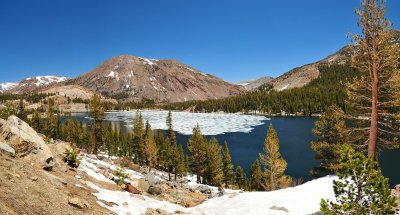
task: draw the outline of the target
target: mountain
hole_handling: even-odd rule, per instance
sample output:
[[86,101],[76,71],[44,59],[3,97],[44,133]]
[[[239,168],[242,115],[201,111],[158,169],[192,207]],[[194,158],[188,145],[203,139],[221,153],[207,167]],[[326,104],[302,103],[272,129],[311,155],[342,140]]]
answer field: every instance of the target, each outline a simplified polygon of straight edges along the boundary
[[244,91],[238,86],[224,81],[212,75],[204,73],[200,71],[175,60],[163,60],[149,59],[128,55],[124,55],[111,58],[102,63],[93,70],[76,78],[64,82],[65,85],[78,85],[99,93],[118,99],[124,99],[124,101],[134,101],[136,102],[150,100],[157,102],[180,102],[192,100],[201,100],[222,98],[239,94]]
[[24,79],[18,83],[10,83],[0,84],[0,92],[19,93],[25,93],[35,91],[42,87],[47,86],[51,84],[63,82],[69,79],[67,77],[55,76],[34,76],[36,77],[32,77]]
[[249,90],[253,90],[259,87],[264,84],[270,84],[273,79],[272,77],[266,76],[267,77],[262,77],[255,80],[243,81],[242,81],[236,84],[242,86],[244,89]]
[[[321,64],[338,64],[342,65],[349,61],[351,54],[354,50],[353,45],[347,45],[335,53],[319,61],[296,68],[280,76],[272,81],[275,90],[281,91],[282,90],[294,88],[301,87],[307,84],[312,80],[319,77],[320,72],[318,68]],[[400,45],[400,30],[393,30],[393,38],[389,41],[398,46]]]
[[349,60],[351,52],[351,46],[346,46],[341,49],[335,53],[317,62],[305,65],[291,70],[278,77],[271,82],[275,90],[280,91],[287,89],[302,87],[309,83],[312,80],[320,76],[320,72],[318,68],[320,64],[345,64]]

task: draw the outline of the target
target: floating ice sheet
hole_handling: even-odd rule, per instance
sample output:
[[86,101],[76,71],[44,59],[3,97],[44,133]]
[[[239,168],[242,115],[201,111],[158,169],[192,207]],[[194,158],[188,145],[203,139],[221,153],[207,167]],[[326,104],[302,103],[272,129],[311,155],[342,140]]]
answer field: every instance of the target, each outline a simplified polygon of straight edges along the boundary
[[[199,113],[179,112],[172,112],[173,129],[177,132],[186,135],[191,135],[193,127],[194,128],[198,123],[204,135],[216,135],[231,132],[240,132],[247,133],[251,131],[255,126],[262,125],[264,121],[269,119],[263,116],[242,115],[236,114]],[[141,111],[144,119],[149,121],[153,129],[160,129],[165,130],[167,129],[166,120],[168,113],[167,111]],[[127,112],[108,112],[106,119],[113,121],[121,120],[125,122],[127,127],[132,127],[136,112],[134,111]]]

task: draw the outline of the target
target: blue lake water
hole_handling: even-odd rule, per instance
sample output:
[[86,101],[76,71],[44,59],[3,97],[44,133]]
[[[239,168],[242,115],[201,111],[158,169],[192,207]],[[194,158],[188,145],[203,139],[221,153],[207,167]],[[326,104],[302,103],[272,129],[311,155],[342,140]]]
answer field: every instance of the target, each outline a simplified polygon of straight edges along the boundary
[[[319,163],[314,158],[314,153],[310,146],[310,142],[315,140],[312,130],[314,123],[319,119],[316,117],[274,117],[269,120],[265,120],[262,125],[255,126],[251,132],[247,133],[238,132],[221,134],[213,136],[206,136],[209,138],[216,137],[221,145],[227,140],[233,162],[235,166],[240,165],[248,173],[251,165],[263,151],[263,145],[269,124],[272,123],[278,134],[280,142],[280,148],[282,155],[289,165],[285,173],[295,178],[302,178],[306,181],[311,179],[310,172],[314,167],[318,167]],[[379,161],[384,175],[390,179],[390,183],[392,187],[400,182],[400,171],[398,167],[400,163],[400,150],[385,150],[380,153]],[[132,130],[126,127],[126,122],[122,121],[113,121],[112,124],[116,129],[120,129],[124,132],[129,132]],[[177,139],[178,143],[182,144],[186,151],[189,135],[184,135],[177,133]],[[87,122],[83,115],[74,116],[82,121]]]

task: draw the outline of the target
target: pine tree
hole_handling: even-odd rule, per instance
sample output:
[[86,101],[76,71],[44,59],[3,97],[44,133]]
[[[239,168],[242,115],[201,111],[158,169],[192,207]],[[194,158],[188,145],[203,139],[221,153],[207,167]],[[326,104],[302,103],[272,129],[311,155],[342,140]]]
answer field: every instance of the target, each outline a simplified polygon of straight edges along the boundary
[[153,136],[153,132],[149,123],[149,121],[146,121],[146,125],[145,138],[145,149],[147,161],[147,164],[149,168],[149,173],[151,170],[153,168],[157,161],[157,156],[158,150]]
[[225,186],[227,189],[229,185],[233,184],[234,178],[234,173],[233,169],[234,167],[232,163],[230,154],[227,142],[225,141],[222,153],[223,155],[223,166],[224,180]]
[[344,144],[348,143],[349,137],[348,129],[345,122],[345,115],[343,111],[335,105],[330,107],[329,107],[325,113],[321,115],[320,119],[315,123],[315,127],[313,130],[314,135],[318,138],[316,142],[311,142],[311,146],[316,154],[315,158],[321,162],[322,171],[326,171],[329,173],[336,173],[338,169],[340,162],[340,157],[342,150]]
[[144,141],[143,137],[144,135],[144,125],[142,116],[140,112],[138,111],[137,110],[133,125],[133,147],[135,152],[134,155],[136,163],[143,165],[143,162],[145,158],[145,154]]
[[260,161],[264,168],[264,182],[262,185],[265,190],[270,191],[274,190],[288,187],[291,183],[291,178],[283,173],[287,167],[287,163],[282,157],[279,150],[279,140],[276,132],[271,123],[268,130],[268,134],[265,140],[264,145],[264,154],[260,154]]
[[188,143],[188,148],[190,156],[189,159],[189,166],[192,172],[193,173],[197,175],[197,183],[201,183],[201,177],[204,176],[207,166],[207,149],[208,147],[207,140],[202,134],[199,125],[198,125],[193,128],[193,133],[190,137]]
[[[177,157],[175,157],[179,154],[178,147],[176,141],[176,137],[175,133],[173,129],[172,120],[172,115],[171,111],[169,111],[167,116],[166,123],[168,128],[167,132],[166,141],[166,149],[165,147],[166,160],[167,168],[168,172],[169,180],[171,180],[171,172],[175,169],[176,169],[176,166],[179,161]],[[175,172],[175,180],[177,176],[176,170]]]
[[368,155],[375,159],[378,144],[390,147],[398,143],[392,140],[400,135],[394,111],[400,107],[395,101],[394,89],[400,85],[400,83],[392,81],[399,75],[398,69],[399,63],[399,45],[392,42],[393,38],[394,32],[391,28],[391,24],[385,17],[386,9],[384,0],[363,0],[361,9],[357,9],[356,12],[359,16],[358,24],[362,31],[362,35],[354,35],[353,39],[355,43],[354,52],[351,59],[352,66],[358,69],[361,73],[361,77],[348,84],[348,99],[352,118],[355,122],[352,123],[358,126],[352,135],[356,137],[360,145],[368,145]]
[[235,176],[236,185],[237,185],[239,189],[245,189],[246,185],[246,176],[242,168],[243,167],[237,166]]
[[90,116],[93,120],[92,127],[92,132],[93,150],[93,154],[97,154],[98,149],[98,145],[97,141],[98,137],[98,132],[100,131],[102,124],[102,122],[105,117],[105,110],[102,104],[101,103],[101,99],[99,95],[94,94],[91,98],[89,102],[89,107],[90,111],[89,112],[89,118]]
[[34,110],[32,114],[32,119],[29,121],[32,123],[30,123],[32,127],[33,128],[39,133],[43,132],[42,131],[42,128],[41,117],[37,110]]
[[363,153],[355,152],[352,148],[347,146],[341,158],[340,171],[338,172],[339,180],[335,180],[333,187],[336,199],[334,202],[322,199],[321,202],[321,211],[327,215],[334,215],[338,214],[347,215],[364,215],[368,214],[373,215],[382,215],[395,214],[394,208],[396,205],[395,198],[391,195],[391,191],[389,187],[388,179],[383,176],[376,161],[375,161],[370,157],[366,157]]
[[162,130],[157,130],[155,139],[158,150],[158,159],[157,164],[159,167],[160,168],[166,168],[167,166],[167,158],[168,160],[167,153],[167,149],[168,147]]
[[261,190],[262,176],[262,172],[260,163],[258,159],[252,164],[251,168],[250,177],[250,190],[255,191],[257,191]]
[[24,100],[21,98],[19,101],[17,116],[22,120],[25,121],[27,120],[27,114],[25,110],[24,104]]
[[0,118],[3,119],[7,120],[9,116],[14,115],[15,115],[16,110],[15,112],[15,110],[10,102],[7,102],[6,105],[6,107],[0,110]]
[[208,145],[207,162],[206,179],[208,184],[215,186],[221,186],[223,182],[224,177],[223,170],[223,164],[221,150],[222,150],[220,144],[219,146],[218,140],[214,137],[209,140],[210,141]]

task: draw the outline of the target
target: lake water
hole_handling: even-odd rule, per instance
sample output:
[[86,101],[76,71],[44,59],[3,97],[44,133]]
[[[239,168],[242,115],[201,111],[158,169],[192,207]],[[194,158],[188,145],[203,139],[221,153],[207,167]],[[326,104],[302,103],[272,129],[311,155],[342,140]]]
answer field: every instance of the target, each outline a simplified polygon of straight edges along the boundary
[[[318,167],[319,163],[314,158],[314,153],[310,146],[310,141],[316,140],[311,131],[314,126],[314,122],[319,119],[316,117],[274,117],[269,120],[263,120],[258,125],[252,126],[252,130],[248,133],[242,132],[228,132],[223,134],[211,135],[207,135],[207,138],[216,137],[221,145],[227,140],[233,162],[235,166],[240,165],[248,173],[251,165],[263,151],[263,145],[269,124],[272,123],[278,134],[280,142],[280,148],[282,155],[289,165],[285,173],[295,178],[302,178],[306,181],[311,179],[310,172],[314,167]],[[400,163],[400,150],[383,150],[379,158],[382,169],[384,175],[390,179],[390,183],[392,187],[400,182],[400,172],[398,166]],[[110,117],[110,121],[106,122],[112,122],[114,128],[125,132],[129,132],[133,129],[126,126],[131,124],[132,119],[126,120],[126,117]],[[177,139],[178,143],[182,144],[186,151],[189,135],[177,133]],[[89,120],[84,115],[80,114],[74,116],[85,123]],[[131,117],[135,114],[131,114]]]

